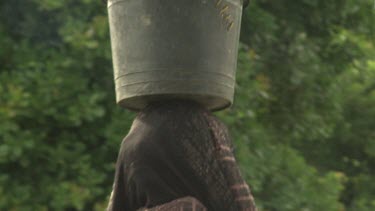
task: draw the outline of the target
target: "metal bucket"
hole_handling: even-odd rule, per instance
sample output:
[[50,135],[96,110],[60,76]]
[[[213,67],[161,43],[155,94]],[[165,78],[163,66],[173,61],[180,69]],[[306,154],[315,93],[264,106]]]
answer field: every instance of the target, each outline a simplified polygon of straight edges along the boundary
[[134,110],[138,110],[143,108],[152,101],[177,98],[194,100],[212,110],[219,110],[230,106],[233,101],[237,56],[242,8],[242,0],[108,0],[108,7],[109,18],[117,102],[122,106]]

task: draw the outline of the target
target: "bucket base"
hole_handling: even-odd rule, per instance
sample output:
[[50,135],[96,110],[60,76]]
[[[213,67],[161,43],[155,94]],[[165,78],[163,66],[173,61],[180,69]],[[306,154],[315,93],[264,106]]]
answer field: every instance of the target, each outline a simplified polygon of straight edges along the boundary
[[216,111],[224,109],[231,105],[231,101],[215,96],[205,96],[201,95],[201,96],[194,94],[162,94],[158,95],[138,96],[131,97],[121,100],[117,103],[121,106],[133,111],[137,111],[141,110],[146,107],[150,103],[160,101],[175,100],[173,99],[182,100],[191,100],[200,104],[204,106],[208,109],[212,111]]

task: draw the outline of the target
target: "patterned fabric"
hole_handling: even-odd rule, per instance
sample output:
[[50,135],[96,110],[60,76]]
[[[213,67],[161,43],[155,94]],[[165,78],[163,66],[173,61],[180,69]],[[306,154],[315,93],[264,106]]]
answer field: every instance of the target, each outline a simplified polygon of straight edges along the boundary
[[207,211],[207,210],[199,201],[192,197],[183,197],[185,198],[178,199],[173,201],[150,209],[144,208],[139,209],[138,211],[184,211]]
[[224,175],[227,182],[232,195],[233,195],[238,210],[255,211],[256,209],[254,199],[247,184],[243,179],[240,171],[237,165],[235,158],[233,154],[232,144],[225,125],[213,116],[211,115],[207,115],[208,122],[212,132],[212,135],[215,141],[216,155],[217,159],[220,161],[221,169]]
[[[162,103],[155,103],[139,113],[135,120],[129,133],[122,143],[118,158],[114,185],[108,211],[131,211],[141,209],[145,210],[167,205],[171,201],[189,196],[193,197],[206,207],[210,211],[256,211],[255,204],[248,186],[242,177],[232,152],[232,144],[225,125],[208,111],[196,104],[189,102],[166,102]],[[171,210],[166,208],[163,210]]]

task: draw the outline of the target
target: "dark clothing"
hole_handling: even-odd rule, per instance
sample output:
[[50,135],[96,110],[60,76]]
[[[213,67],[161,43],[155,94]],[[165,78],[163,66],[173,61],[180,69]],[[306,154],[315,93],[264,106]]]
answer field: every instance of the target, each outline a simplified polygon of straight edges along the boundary
[[199,201],[194,198],[190,197],[184,197],[162,205],[155,207],[149,209],[145,208],[140,209],[139,211],[207,211],[207,210]]
[[237,211],[242,210],[255,211],[254,201],[246,184],[241,176],[233,155],[230,141],[225,126],[221,123],[210,113],[197,105],[188,103],[153,104],[137,116],[129,133],[123,141],[118,158],[113,193],[108,211],[134,211],[139,209],[155,207],[177,199],[189,196],[196,198],[210,211]]

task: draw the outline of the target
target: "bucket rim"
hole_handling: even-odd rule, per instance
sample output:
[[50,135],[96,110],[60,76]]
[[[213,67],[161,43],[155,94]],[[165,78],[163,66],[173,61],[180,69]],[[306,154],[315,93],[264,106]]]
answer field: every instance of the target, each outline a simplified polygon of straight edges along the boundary
[[[241,0],[238,2],[234,0],[223,0],[228,3],[229,3],[238,8],[241,9],[243,8],[243,0]],[[107,0],[107,7],[108,9],[115,4],[125,1],[128,1],[126,0]],[[221,0],[217,0],[213,3],[217,3],[216,4],[220,1],[223,1]]]

